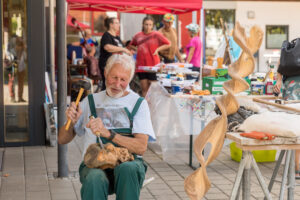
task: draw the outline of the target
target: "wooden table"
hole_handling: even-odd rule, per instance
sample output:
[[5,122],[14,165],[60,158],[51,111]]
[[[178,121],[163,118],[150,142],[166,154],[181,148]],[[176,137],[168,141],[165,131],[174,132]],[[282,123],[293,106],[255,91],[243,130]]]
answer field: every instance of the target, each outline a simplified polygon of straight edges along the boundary
[[[287,187],[288,191],[288,200],[294,200],[295,174],[295,149],[300,149],[300,138],[289,138],[277,137],[273,140],[269,140],[265,141],[242,137],[237,133],[228,132],[225,137],[235,142],[236,142],[236,146],[240,148],[243,152],[243,156],[239,166],[239,169],[237,173],[235,182],[232,191],[230,200],[236,200],[238,196],[240,183],[243,182],[242,193],[243,191],[242,197],[247,200],[250,199],[250,171],[252,166],[257,177],[261,187],[265,195],[265,199],[269,200],[272,199],[270,194],[281,163],[285,153],[286,154],[284,172],[282,177],[280,193],[279,199],[282,200],[284,199],[284,192]],[[255,150],[281,150],[280,156],[279,156],[268,187],[267,186],[260,171],[254,158],[251,152],[251,151]]]

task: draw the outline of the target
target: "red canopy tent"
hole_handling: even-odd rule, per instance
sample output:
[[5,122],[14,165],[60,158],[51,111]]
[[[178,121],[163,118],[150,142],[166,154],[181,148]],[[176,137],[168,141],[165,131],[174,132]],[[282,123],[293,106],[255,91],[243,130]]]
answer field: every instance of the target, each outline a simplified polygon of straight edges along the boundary
[[79,10],[100,11],[104,12],[107,11],[111,11],[133,13],[158,14],[163,14],[167,13],[180,14],[189,12],[194,11],[199,11],[202,7],[202,0],[66,0],[68,4],[69,10]]

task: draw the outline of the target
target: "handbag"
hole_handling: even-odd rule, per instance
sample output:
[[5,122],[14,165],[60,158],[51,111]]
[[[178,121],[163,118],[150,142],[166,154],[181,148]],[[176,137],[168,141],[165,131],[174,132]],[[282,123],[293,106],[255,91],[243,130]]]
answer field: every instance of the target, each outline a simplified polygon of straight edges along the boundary
[[281,50],[280,60],[280,64],[277,71],[281,74],[287,76],[296,76],[300,75],[300,38],[296,38],[290,42],[286,40],[286,41],[283,42]]

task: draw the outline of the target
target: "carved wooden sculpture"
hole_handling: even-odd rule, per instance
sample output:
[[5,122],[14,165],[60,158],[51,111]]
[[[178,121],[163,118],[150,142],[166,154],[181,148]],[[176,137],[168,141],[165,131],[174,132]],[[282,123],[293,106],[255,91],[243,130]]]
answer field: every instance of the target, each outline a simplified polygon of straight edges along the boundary
[[128,151],[128,149],[121,147],[115,147],[113,144],[109,143],[105,145],[104,149],[100,148],[99,144],[95,143],[90,145],[87,150],[84,157],[84,162],[88,168],[99,168],[104,169],[109,168],[113,168],[119,164],[127,161],[131,161],[135,159],[134,158],[132,154]]
[[[257,26],[252,27],[250,31],[250,37],[247,39],[244,27],[243,29],[237,21],[233,33],[233,37],[236,43],[241,47],[243,51],[239,59],[228,68],[228,72],[232,79],[225,82],[223,86],[227,93],[227,94],[217,98],[216,103],[223,115],[217,117],[208,123],[204,130],[199,134],[194,143],[194,151],[199,162],[200,162],[201,166],[185,179],[184,186],[186,192],[191,199],[196,200],[202,199],[202,198],[210,188],[211,184],[208,178],[206,170],[206,166],[212,162],[218,155],[222,148],[227,128],[227,116],[236,112],[239,108],[239,104],[234,95],[247,89],[249,86],[247,82],[243,78],[251,74],[255,67],[253,54],[259,49],[263,38],[263,31]],[[209,142],[212,148],[206,161],[202,153],[205,147]]]

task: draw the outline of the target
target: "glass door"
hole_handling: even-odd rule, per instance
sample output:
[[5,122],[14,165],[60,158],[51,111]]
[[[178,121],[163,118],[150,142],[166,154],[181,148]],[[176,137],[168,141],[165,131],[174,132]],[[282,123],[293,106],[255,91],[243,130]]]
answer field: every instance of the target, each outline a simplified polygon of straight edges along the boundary
[[29,123],[28,104],[29,100],[28,89],[28,80],[27,49],[27,13],[26,0],[2,0],[1,10],[2,28],[2,74],[0,87],[4,87],[0,91],[2,91],[3,113],[4,128],[2,129],[4,132],[4,143],[24,143],[29,141]]

